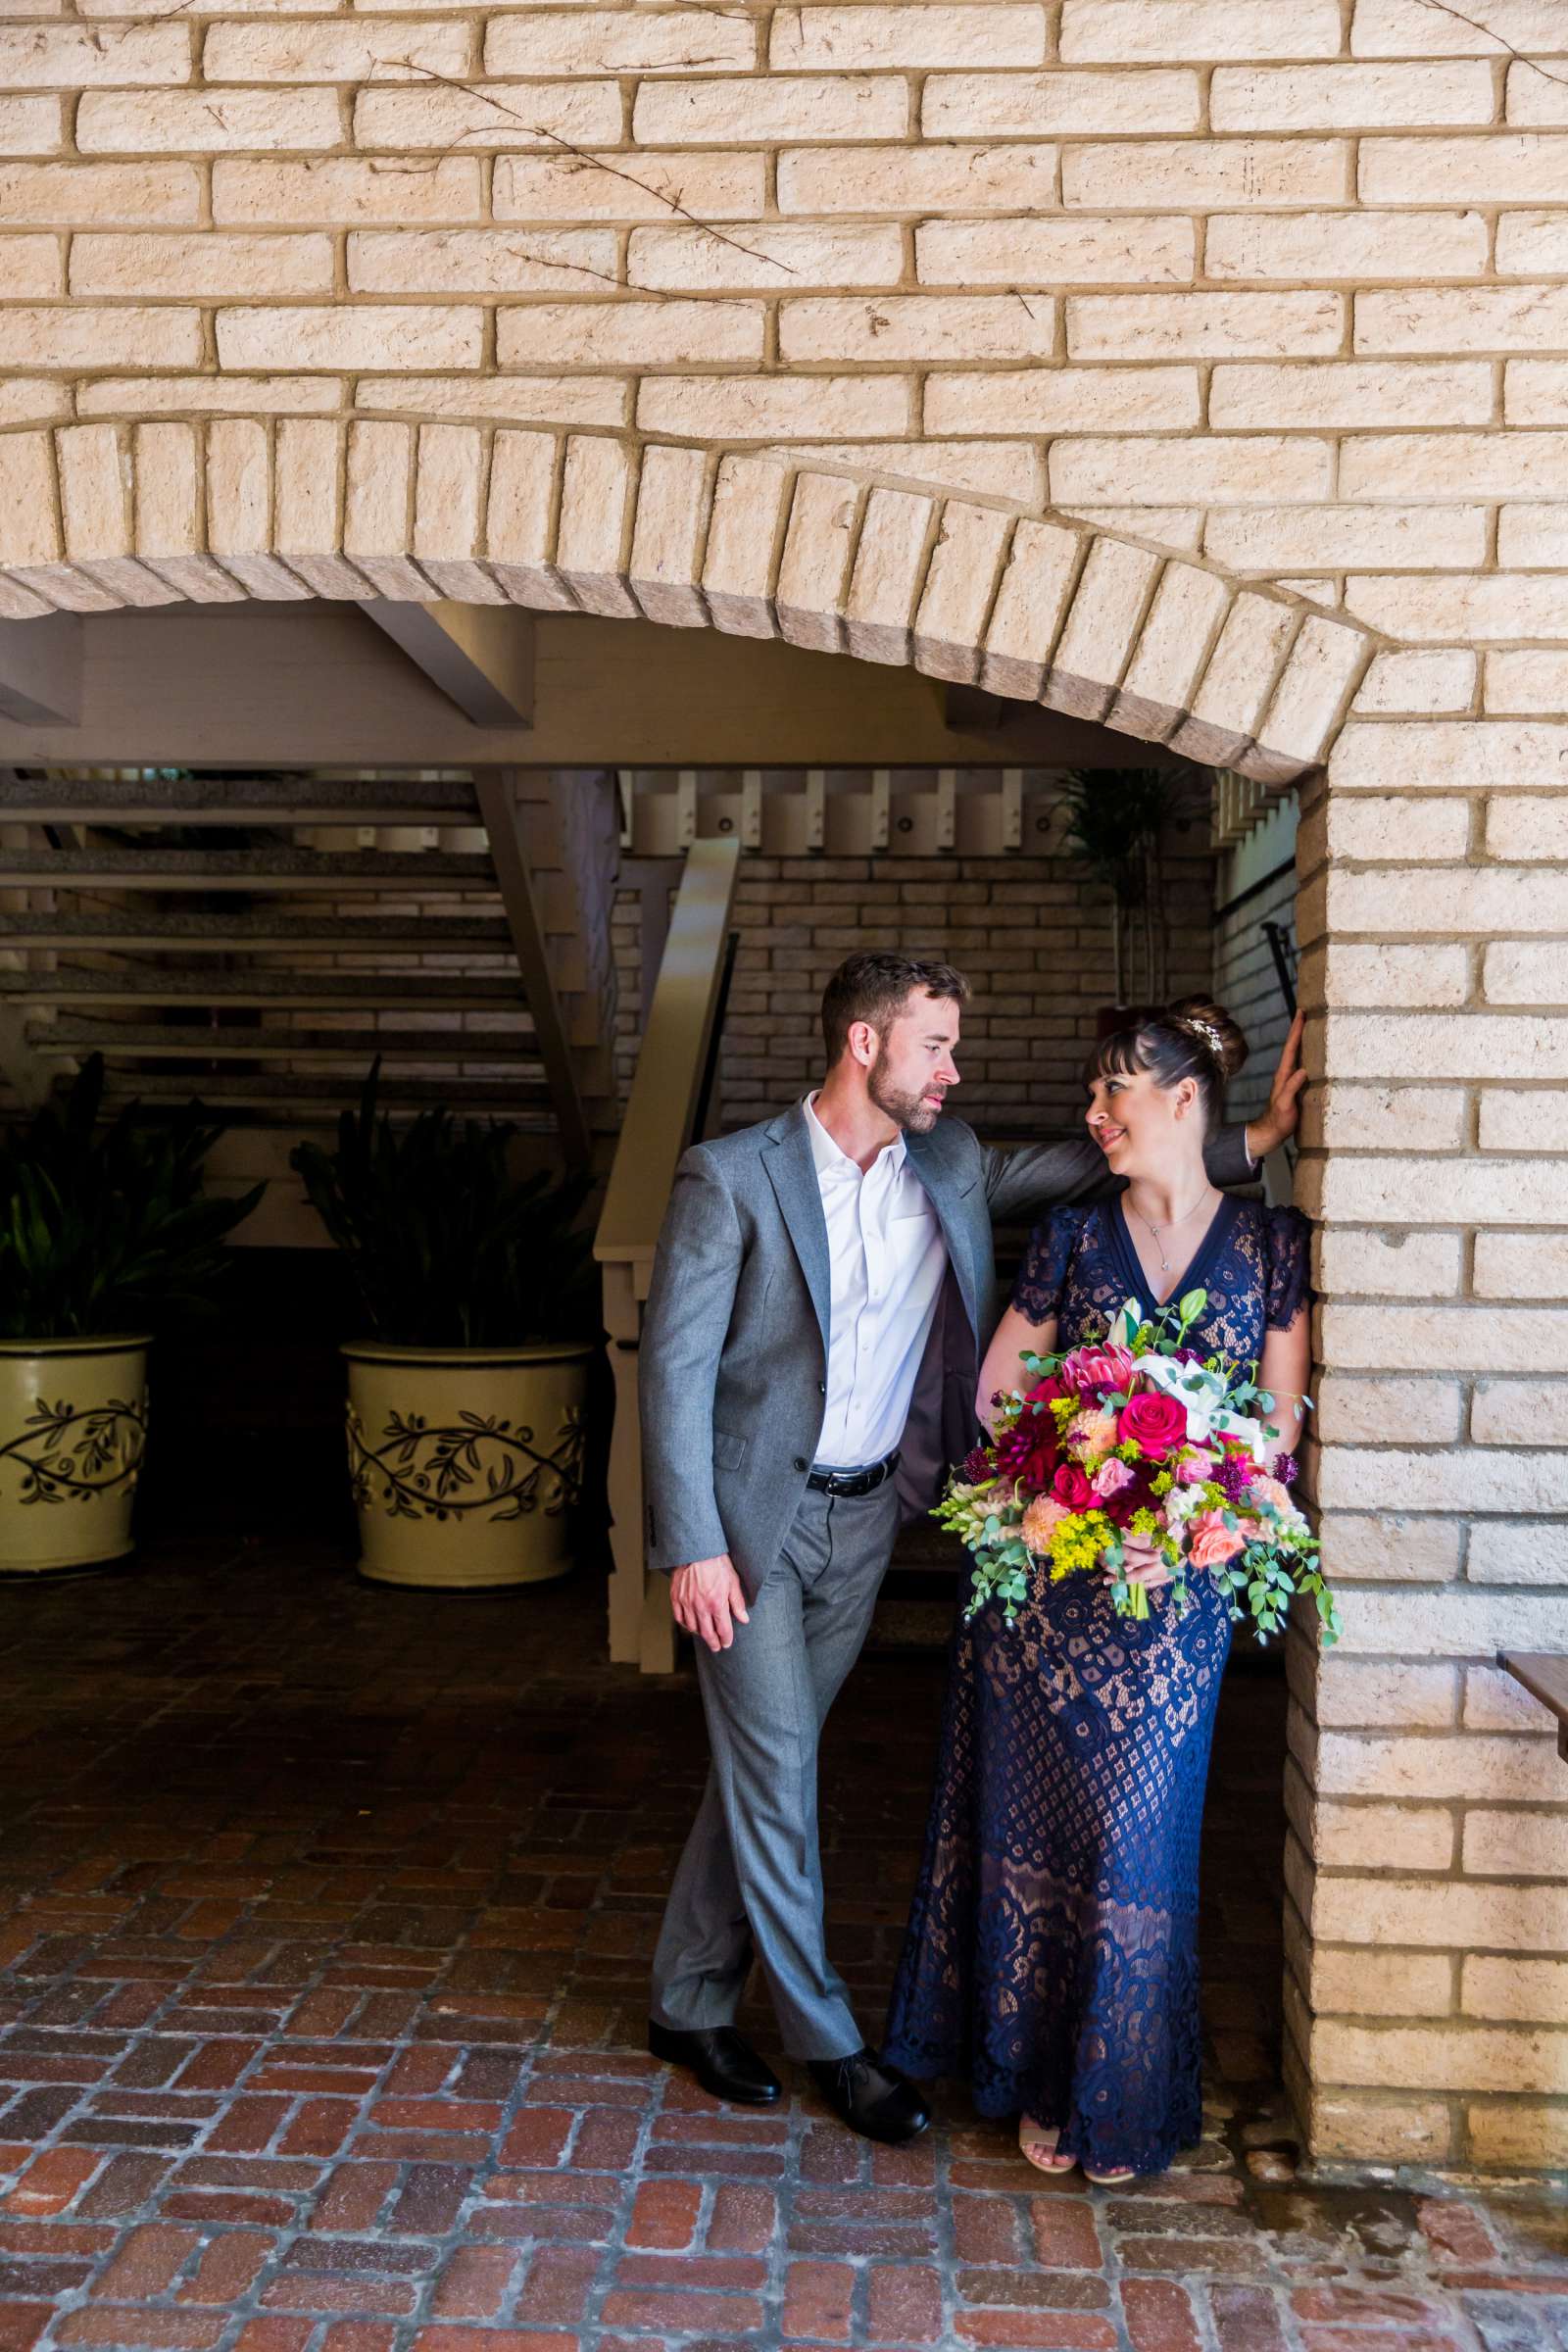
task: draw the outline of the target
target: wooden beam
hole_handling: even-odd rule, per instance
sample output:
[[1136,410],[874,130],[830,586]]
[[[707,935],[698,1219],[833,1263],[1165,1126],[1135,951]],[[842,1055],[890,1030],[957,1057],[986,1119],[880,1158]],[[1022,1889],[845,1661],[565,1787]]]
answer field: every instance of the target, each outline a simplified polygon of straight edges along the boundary
[[35,1053],[27,1041],[25,1030],[29,1007],[0,1004],[0,1075],[6,1079],[24,1110],[31,1111],[41,1106],[50,1094],[53,1074],[49,1064]]
[[580,1168],[590,1164],[591,1139],[565,1022],[552,974],[538,898],[522,838],[516,791],[516,770],[512,768],[476,768],[474,784],[526,1001],[531,1015],[564,1156],[569,1166]]
[[609,1477],[614,1565],[610,1590],[610,1643],[612,1662],[638,1663],[644,1672],[670,1672],[675,1660],[666,1577],[647,1571],[637,1383],[642,1302],[646,1300],[657,1241],[679,1158],[694,1135],[711,1040],[719,1008],[740,854],[736,839],[697,842],[685,862],[653,1004],[644,1025],[634,1078],[593,1248],[604,1277],[604,1313],[615,1396]]
[[[944,724],[941,683],[917,672],[764,641],[570,612],[534,615],[539,680],[531,726],[479,731],[369,617],[375,604],[318,602],[122,610],[85,615],[81,724],[25,728],[0,714],[0,762],[262,767],[469,766],[476,760],[554,767],[691,767],[1125,766],[1129,738],[1042,708],[1022,705],[1006,729],[956,734]],[[1140,764],[1179,766],[1161,746],[1138,745]]]
[[945,723],[952,729],[976,734],[995,733],[1010,723],[1024,707],[972,685],[947,683],[943,695]]
[[1498,1662],[1524,1689],[1557,1719],[1559,1754],[1568,1762],[1568,1657],[1550,1653],[1526,1653],[1499,1651]]
[[654,994],[668,933],[673,896],[681,881],[684,859],[674,857],[662,858],[622,858],[619,872],[620,887],[637,891],[639,900],[639,1036],[645,1032],[651,1015]]
[[0,620],[0,715],[25,726],[77,724],[81,710],[83,618],[77,613],[62,613],[31,620]]
[[532,723],[534,685],[534,644],[532,616],[507,605],[466,605],[446,601],[424,604],[373,600],[361,608],[475,727],[527,728]]

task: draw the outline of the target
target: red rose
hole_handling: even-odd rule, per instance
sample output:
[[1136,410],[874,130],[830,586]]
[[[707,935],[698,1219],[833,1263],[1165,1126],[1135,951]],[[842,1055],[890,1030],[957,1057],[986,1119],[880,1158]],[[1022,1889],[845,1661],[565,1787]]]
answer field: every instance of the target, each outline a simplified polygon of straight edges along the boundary
[[1118,1443],[1134,1443],[1146,1459],[1160,1459],[1185,1441],[1187,1425],[1186,1408],[1176,1399],[1158,1391],[1147,1391],[1132,1396],[1119,1413],[1117,1423]]
[[1095,1501],[1094,1491],[1088,1478],[1081,1468],[1071,1462],[1062,1462],[1056,1469],[1052,1482],[1052,1493],[1054,1499],[1069,1510],[1076,1512],[1087,1510]]

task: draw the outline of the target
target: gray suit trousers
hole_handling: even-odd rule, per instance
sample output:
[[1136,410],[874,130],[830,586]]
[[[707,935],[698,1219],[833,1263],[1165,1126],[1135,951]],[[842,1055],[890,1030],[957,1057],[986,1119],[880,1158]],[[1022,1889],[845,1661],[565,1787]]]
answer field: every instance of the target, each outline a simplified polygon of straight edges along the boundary
[[826,1713],[861,1648],[898,1527],[899,1505],[891,1479],[866,1497],[837,1498],[807,1489],[780,1556],[726,1651],[715,1653],[699,1643],[696,1658],[713,1760],[702,1803],[675,1876],[655,1955],[653,2012],[656,2022],[680,2031],[732,2025],[755,1954],[762,1963],[788,2055],[800,2060],[840,2058],[863,2046],[844,1984],[826,1958],[817,1815],[817,1753]]

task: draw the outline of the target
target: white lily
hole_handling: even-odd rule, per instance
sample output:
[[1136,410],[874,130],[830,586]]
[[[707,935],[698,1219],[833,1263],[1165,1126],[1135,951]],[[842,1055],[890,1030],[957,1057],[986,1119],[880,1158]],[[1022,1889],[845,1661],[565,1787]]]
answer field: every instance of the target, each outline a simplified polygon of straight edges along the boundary
[[1225,1379],[1200,1363],[1187,1363],[1152,1352],[1139,1358],[1139,1375],[1152,1387],[1178,1400],[1187,1412],[1187,1436],[1193,1444],[1209,1445],[1221,1437],[1237,1441],[1260,1466],[1265,1458],[1262,1426],[1254,1417],[1239,1413],[1224,1402]]

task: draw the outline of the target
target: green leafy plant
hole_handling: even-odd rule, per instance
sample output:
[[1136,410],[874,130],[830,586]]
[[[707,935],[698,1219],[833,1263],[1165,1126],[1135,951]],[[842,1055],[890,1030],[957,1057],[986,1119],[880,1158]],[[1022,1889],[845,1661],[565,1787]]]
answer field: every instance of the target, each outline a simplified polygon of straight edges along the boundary
[[113,1336],[156,1328],[171,1317],[207,1310],[225,1266],[224,1237],[256,1206],[265,1184],[236,1199],[209,1198],[203,1192],[203,1161],[222,1130],[197,1102],[154,1122],[133,1102],[107,1126],[100,1123],[104,1084],[103,1056],[94,1054],[81,1067],[66,1095],[0,1138],[0,1337],[29,1341]]
[[589,1188],[587,1179],[555,1182],[547,1172],[518,1181],[510,1172],[511,1124],[459,1119],[445,1107],[429,1108],[403,1125],[378,1108],[379,1061],[368,1074],[358,1108],[341,1112],[335,1151],[305,1142],[290,1156],[329,1236],[346,1256],[371,1334],[387,1344],[423,1347],[495,1347],[582,1334],[592,1327],[588,1236],[574,1229]]
[[1165,926],[1158,882],[1157,854],[1161,831],[1174,810],[1177,797],[1171,773],[1157,769],[1069,770],[1057,803],[1065,818],[1065,844],[1070,854],[1111,891],[1116,1004],[1128,1004],[1128,919],[1135,911],[1141,915],[1143,980],[1147,1002],[1159,1004],[1165,996]]

